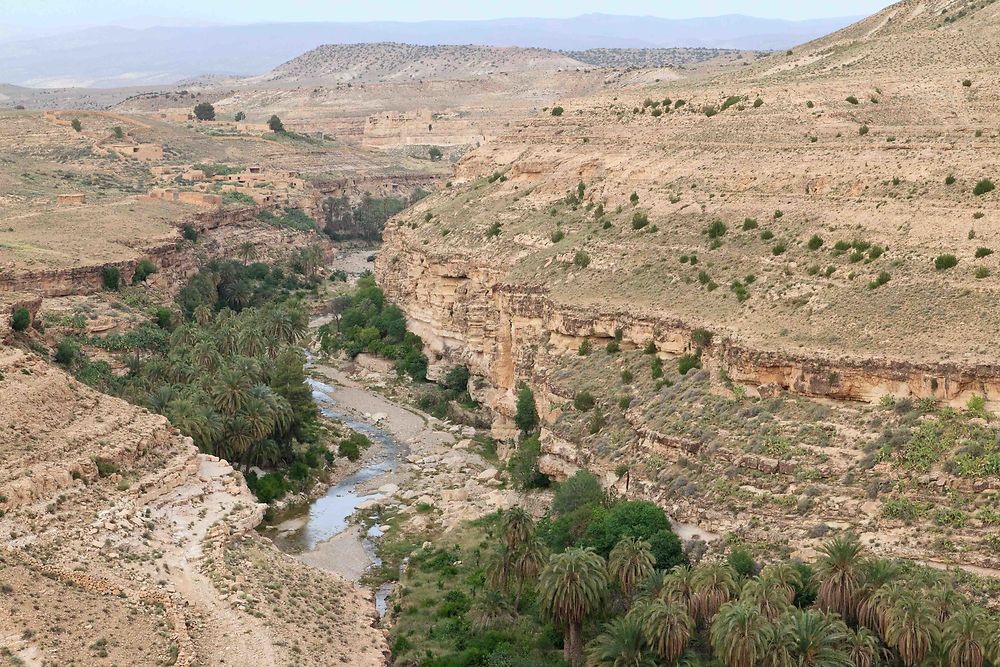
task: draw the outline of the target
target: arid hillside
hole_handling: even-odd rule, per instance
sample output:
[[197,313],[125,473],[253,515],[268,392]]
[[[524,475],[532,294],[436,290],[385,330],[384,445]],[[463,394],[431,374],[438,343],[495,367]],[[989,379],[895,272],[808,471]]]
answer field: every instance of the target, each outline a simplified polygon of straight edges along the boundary
[[[452,185],[392,221],[378,265],[379,280],[443,367],[464,362],[480,377],[478,397],[502,416],[513,417],[520,383],[533,388],[543,423],[543,468],[560,477],[583,465],[618,476],[630,470],[632,490],[657,499],[682,520],[789,549],[804,549],[831,527],[854,528],[881,551],[922,559],[997,567],[993,513],[997,472],[989,411],[1000,405],[1000,370],[992,340],[1000,322],[997,214],[998,144],[1000,3],[907,0],[834,35],[744,67],[581,97],[564,97],[462,159]],[[935,514],[933,506],[957,511],[961,521]]]
[[585,66],[582,62],[546,49],[510,47],[505,48],[471,45],[428,46],[393,43],[370,44],[335,44],[320,46],[274,69],[271,73],[259,78],[263,81],[305,82],[316,81],[352,83],[381,81],[439,79],[469,79],[529,71],[548,72]]

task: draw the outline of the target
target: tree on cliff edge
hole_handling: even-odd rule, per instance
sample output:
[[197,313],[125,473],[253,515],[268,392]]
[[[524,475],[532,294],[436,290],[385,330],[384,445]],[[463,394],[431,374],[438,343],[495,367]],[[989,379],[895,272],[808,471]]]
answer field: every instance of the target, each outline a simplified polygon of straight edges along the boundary
[[272,115],[268,122],[268,125],[271,130],[276,133],[284,133],[285,129],[281,120],[277,115]]

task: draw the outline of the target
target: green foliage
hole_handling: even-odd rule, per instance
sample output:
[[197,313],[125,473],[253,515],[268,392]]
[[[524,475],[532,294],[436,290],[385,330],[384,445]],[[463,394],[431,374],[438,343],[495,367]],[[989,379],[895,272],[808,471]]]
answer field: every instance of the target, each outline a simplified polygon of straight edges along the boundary
[[438,146],[431,146],[428,151],[429,157],[432,161],[439,161],[443,157],[443,153]]
[[757,108],[761,107],[764,103],[762,99],[760,98],[756,98],[753,104],[753,108]]
[[742,229],[745,231],[756,229],[758,228],[758,221],[754,218],[746,218],[742,225]]
[[187,240],[192,242],[196,242],[198,238],[199,234],[196,228],[189,224],[185,224],[182,230],[182,234],[183,238]]
[[691,333],[691,341],[699,348],[709,347],[711,345],[713,337],[713,333],[705,328],[696,328]]
[[486,235],[487,238],[493,238],[499,236],[502,230],[500,223],[495,221],[490,226],[487,230]]
[[561,116],[564,112],[564,108],[560,106],[556,106],[551,109],[551,115],[557,117]]
[[564,482],[558,485],[553,496],[552,511],[557,514],[563,514],[572,512],[583,506],[590,505],[597,506],[605,501],[605,493],[597,477],[585,469],[580,469]]
[[213,105],[207,102],[202,102],[194,107],[194,114],[197,119],[203,121],[210,121],[215,120],[216,116],[215,110]]
[[639,212],[634,212],[632,219],[632,228],[636,230],[642,229],[648,225],[649,221],[648,217],[645,213]]
[[574,256],[574,265],[580,268],[585,268],[589,265],[591,260],[589,255],[581,250],[576,252]]
[[268,121],[268,126],[271,131],[277,133],[285,133],[286,131],[280,118],[276,115],[272,115]]
[[69,337],[63,337],[58,343],[56,347],[55,358],[56,362],[64,366],[70,366],[76,361],[80,354],[80,346],[76,341]]
[[682,375],[686,375],[690,370],[701,368],[701,360],[698,355],[690,354],[684,354],[678,358],[678,372]]
[[949,174],[945,179],[945,184],[951,186],[949,185],[953,185],[956,181],[956,179],[953,174]]
[[396,362],[396,370],[401,374],[408,374],[413,380],[425,381],[428,361],[422,350],[423,344],[419,336],[407,331],[404,313],[396,306],[387,304],[383,293],[370,275],[358,279],[354,293],[334,304],[339,313],[336,330],[325,335],[321,343],[326,351],[344,350],[352,359],[363,352],[382,356]]
[[508,463],[508,469],[515,487],[524,490],[547,487],[549,483],[548,477],[541,473],[538,467],[538,460],[541,454],[541,446],[537,436],[532,436],[521,441]]
[[338,455],[347,458],[351,461],[357,461],[360,457],[361,453],[371,445],[371,441],[364,434],[357,432],[352,432],[349,436],[340,441],[338,445]]
[[713,105],[705,105],[703,108],[703,112],[705,116],[710,118],[718,114],[718,109]]
[[125,134],[123,128],[119,126],[115,126],[111,129],[116,139],[120,140],[124,139]]
[[241,122],[245,121],[246,117],[246,113],[242,111],[238,111],[234,116],[234,120],[237,122]]
[[596,402],[593,396],[589,391],[584,390],[577,393],[574,398],[574,407],[579,411],[585,412],[591,410],[594,406]]
[[859,104],[858,100],[855,96],[851,95],[846,98],[847,102],[853,105],[857,105]]
[[704,233],[711,239],[718,239],[725,235],[728,227],[720,220],[716,219],[705,229]]
[[23,332],[31,325],[31,318],[30,313],[27,308],[20,306],[14,310],[11,322],[12,329],[17,332]]
[[115,265],[105,265],[102,269],[102,286],[105,291],[117,291],[121,284],[121,278],[120,271]]
[[527,385],[522,385],[518,391],[514,421],[516,425],[524,435],[534,431],[538,425],[538,416],[533,393]]
[[82,131],[82,124],[79,118],[72,118],[71,125],[72,129],[79,133]]
[[744,547],[739,547],[732,550],[727,558],[727,563],[741,576],[748,577],[756,573],[757,565],[750,551]]
[[943,254],[936,257],[934,261],[935,270],[946,270],[954,267],[958,264],[958,260],[954,255],[948,254]]
[[657,504],[647,501],[622,501],[614,504],[608,509],[600,507],[594,511],[593,518],[581,541],[581,545],[594,548],[597,553],[606,557],[617,542],[625,536],[640,538],[650,542],[656,562],[657,569],[669,569],[676,565],[686,563],[680,541],[670,528],[670,524],[663,510]]
[[721,105],[720,111],[724,111],[729,108],[741,102],[742,98],[739,96],[729,96]]
[[809,249],[814,251],[819,249],[824,243],[823,239],[819,235],[814,235],[808,240],[807,246]]
[[358,239],[368,242],[381,242],[385,222],[391,217],[426,196],[426,192],[418,189],[409,198],[393,197],[374,197],[366,192],[355,206],[347,195],[336,197],[329,197],[322,202],[323,230],[332,240],[339,241]]
[[560,229],[555,229],[550,236],[550,240],[554,243],[558,243],[565,238],[565,233]]
[[885,285],[891,278],[890,274],[885,271],[881,271],[876,278],[868,284],[869,289],[876,289],[881,286]]
[[314,231],[317,227],[316,222],[300,208],[286,207],[277,215],[269,210],[262,210],[257,215],[257,219],[265,223],[275,227],[292,229],[300,231]]
[[973,195],[980,196],[995,190],[995,184],[989,179],[980,179],[973,188]]
[[158,268],[148,259],[142,259],[137,265],[133,274],[132,280],[132,284],[136,285],[145,281],[149,276],[158,272]]
[[578,356],[587,356],[592,350],[592,342],[588,339],[584,339],[580,344],[578,348]]

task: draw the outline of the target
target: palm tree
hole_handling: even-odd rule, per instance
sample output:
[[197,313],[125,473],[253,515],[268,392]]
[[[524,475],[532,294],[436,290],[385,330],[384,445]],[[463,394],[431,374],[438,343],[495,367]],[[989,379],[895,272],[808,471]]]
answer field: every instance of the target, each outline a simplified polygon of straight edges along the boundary
[[249,241],[247,241],[239,245],[237,252],[237,256],[243,261],[243,265],[246,266],[250,260],[255,259],[259,256],[255,244]]
[[254,326],[245,328],[240,332],[238,340],[238,345],[240,353],[247,357],[254,358],[262,356],[265,350],[265,343],[263,335],[260,329]]
[[515,615],[506,597],[497,591],[487,591],[480,595],[469,611],[469,617],[472,627],[480,632],[508,625],[515,619]]
[[192,314],[194,319],[199,325],[204,326],[208,324],[212,319],[212,311],[210,307],[204,304],[202,304],[195,308]]
[[764,566],[759,576],[760,581],[769,588],[777,588],[784,592],[789,603],[795,602],[796,590],[802,586],[802,575],[792,562],[782,561]]
[[610,576],[619,582],[626,599],[630,599],[637,585],[651,575],[654,570],[655,560],[648,541],[626,535],[620,539],[610,552],[608,563]]
[[877,631],[879,627],[878,621],[882,591],[896,579],[900,573],[900,567],[893,561],[883,559],[874,558],[866,560],[862,565],[864,584],[860,594],[860,599],[857,609],[857,619],[860,624],[873,631]]
[[749,580],[744,585],[739,597],[740,601],[747,601],[756,605],[768,621],[773,622],[790,608],[791,604],[788,599],[787,592],[783,587],[777,586],[766,580],[762,578],[755,580]]
[[804,610],[794,609],[780,620],[787,625],[794,640],[793,656],[798,667],[854,667],[850,657],[843,647],[846,643],[848,629],[842,621],[815,610]]
[[635,612],[641,620],[646,641],[667,664],[676,661],[686,648],[694,628],[694,622],[688,614],[686,606],[679,602],[673,601],[652,600],[638,604]]
[[759,663],[760,667],[797,667],[797,662],[794,656],[796,645],[796,638],[792,629],[788,623],[784,622],[767,623],[763,629],[765,641],[765,653]]
[[860,560],[861,546],[856,537],[850,534],[838,536],[823,545],[820,550],[822,555],[817,561],[815,575],[818,583],[817,606],[824,611],[835,611],[848,623],[853,623],[856,615],[856,606],[862,583]]
[[893,609],[897,603],[909,594],[910,585],[901,581],[892,581],[877,589],[866,601],[859,606],[859,611],[864,615],[860,618],[864,625],[884,639],[891,621]]
[[755,605],[747,602],[723,604],[713,621],[709,635],[710,643],[716,658],[720,659],[729,667],[755,667],[765,654],[768,636],[767,624],[760,611]]
[[220,355],[214,344],[208,340],[203,340],[196,343],[193,347],[191,353],[192,362],[201,370],[210,373],[215,371],[220,367],[222,360]]
[[713,563],[696,568],[692,579],[693,594],[692,598],[695,603],[695,619],[701,622],[709,623],[722,605],[734,597],[738,590],[735,571],[729,565],[720,563]]
[[503,539],[508,547],[515,548],[528,541],[534,532],[534,524],[530,515],[522,507],[512,507],[505,514],[503,518],[501,528]]
[[551,557],[539,577],[539,600],[543,613],[556,622],[565,625],[564,658],[575,667],[580,667],[583,661],[581,632],[583,620],[600,609],[607,593],[608,582],[604,560],[591,549],[573,548]]
[[897,602],[889,614],[890,618],[885,636],[887,643],[895,647],[906,667],[913,667],[921,663],[930,652],[933,639],[938,627],[938,623],[934,613],[924,600],[914,596],[906,596]]
[[150,410],[163,415],[168,405],[178,397],[178,392],[172,385],[161,385],[149,396],[146,402]]
[[997,636],[998,627],[992,626],[984,610],[978,607],[967,607],[956,612],[945,622],[943,637],[943,648],[947,654],[948,664],[954,667],[982,667],[990,652],[989,641]]
[[664,579],[659,597],[665,601],[672,600],[680,602],[687,607],[689,616],[696,620],[697,610],[697,605],[694,593],[693,583],[695,572],[689,565],[676,565]]
[[646,645],[641,624],[634,618],[627,616],[614,619],[604,627],[604,631],[587,646],[587,667],[656,667],[655,652]]
[[966,601],[963,595],[956,589],[951,582],[936,585],[929,592],[927,596],[928,601],[935,613],[938,620],[943,623],[947,621],[955,611],[965,606]]
[[209,388],[209,392],[215,409],[224,414],[232,416],[240,411],[249,395],[251,387],[249,378],[231,369],[225,369],[214,378]]
[[272,466],[279,462],[281,458],[281,449],[278,443],[270,438],[253,442],[245,456],[246,470],[255,465],[261,467]]
[[532,535],[527,541],[519,545],[515,550],[513,562],[513,573],[516,581],[515,588],[514,609],[519,612],[521,599],[526,582],[534,580],[540,573],[548,556],[547,550],[542,542]]
[[872,632],[863,627],[856,630],[848,630],[845,644],[850,658],[854,667],[875,667],[880,651],[878,640]]
[[253,444],[255,440],[253,433],[253,426],[249,420],[240,413],[229,418],[226,422],[224,436],[225,458],[231,462],[240,461]]
[[263,439],[271,433],[274,425],[274,421],[270,406],[265,400],[257,396],[250,394],[246,399],[239,413],[248,421],[251,434],[255,441]]

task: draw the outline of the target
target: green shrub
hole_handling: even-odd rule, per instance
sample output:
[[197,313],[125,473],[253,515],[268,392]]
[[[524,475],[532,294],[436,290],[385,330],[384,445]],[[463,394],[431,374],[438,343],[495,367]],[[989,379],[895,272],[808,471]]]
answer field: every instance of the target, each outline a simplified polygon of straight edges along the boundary
[[102,269],[102,286],[105,291],[117,291],[121,284],[121,279],[120,270],[116,267],[112,265],[105,265]]
[[975,184],[973,191],[974,195],[980,196],[994,190],[996,185],[989,179],[982,179]]
[[706,233],[710,239],[718,239],[725,235],[728,227],[720,220],[716,219],[707,227],[704,233]]
[[556,229],[550,236],[550,240],[554,243],[558,243],[565,238],[564,232],[560,229]]
[[145,281],[149,276],[158,272],[157,268],[153,262],[148,259],[142,259],[137,265],[132,278],[132,284],[135,285]]
[[647,226],[649,222],[648,217],[645,213],[639,212],[635,212],[632,218],[632,228],[636,230],[642,229],[643,227]]
[[962,82],[963,87],[971,87],[973,82],[969,79],[964,79]]
[[605,499],[605,493],[597,477],[585,469],[579,469],[576,473],[558,486],[554,494],[552,504],[552,510],[556,515],[572,512],[583,506],[600,504]]
[[554,116],[558,117],[562,115],[564,113],[564,109],[560,106],[556,106],[551,109],[551,115]]
[[846,98],[847,102],[853,105],[855,105],[859,104],[858,100],[855,96],[851,95]]
[[574,258],[574,265],[580,268],[585,268],[589,265],[591,260],[589,255],[585,251],[580,250],[575,253]]
[[762,99],[758,97],[754,102],[753,104],[753,108],[757,108],[761,107],[764,103]]
[[56,362],[64,366],[68,366],[72,365],[79,355],[80,351],[80,347],[76,341],[68,337],[64,337],[58,343],[56,349],[55,358]]
[[807,245],[809,249],[814,251],[819,249],[824,243],[823,239],[817,235],[813,235],[809,240]]
[[21,332],[25,331],[30,326],[31,320],[30,313],[27,308],[22,306],[15,309],[12,316],[11,325],[14,331]]
[[991,271],[986,267],[981,267],[977,267],[975,271],[975,275],[976,279],[983,279],[989,277]]
[[755,574],[757,566],[752,555],[747,548],[739,547],[732,550],[727,558],[727,562],[741,577],[749,577]]
[[954,184],[956,181],[955,175],[949,174],[945,179],[945,184],[950,186]]
[[884,254],[884,248],[878,245],[873,245],[869,250],[868,255],[871,260],[876,260]]
[[487,238],[491,238],[499,236],[501,232],[501,226],[499,222],[493,222],[487,230],[486,235]]
[[810,109],[814,108],[815,106],[814,102],[812,101],[807,101],[806,103],[806,107]]
[[701,368],[701,361],[699,356],[691,354],[685,354],[678,358],[678,372],[682,375],[686,375],[691,370]]
[[578,356],[588,356],[592,349],[592,345],[590,339],[584,339],[580,344],[578,350]]
[[863,136],[868,134],[869,132],[869,127],[865,124],[863,124],[859,129],[859,135]]
[[773,239],[774,235],[770,230],[764,229],[760,234],[760,239],[765,241]]
[[982,258],[993,254],[992,249],[985,247],[978,247],[975,252],[975,258]]
[[948,254],[943,254],[935,258],[934,263],[936,270],[944,270],[952,268],[958,264],[958,260],[954,255]]
[[574,398],[574,408],[580,411],[585,412],[591,410],[595,404],[595,399],[589,391],[584,390],[577,393]]
[[285,478],[283,474],[276,472],[271,472],[256,480],[252,488],[260,502],[265,503],[269,503],[280,498],[290,491],[291,487]]
[[538,463],[541,453],[540,441],[537,436],[532,436],[519,443],[508,463],[508,469],[515,487],[521,489],[546,488],[551,481],[539,470]]
[[869,289],[875,289],[885,284],[889,281],[891,277],[889,273],[885,271],[881,271],[875,280],[871,281],[868,285]]
[[697,328],[692,331],[690,338],[692,342],[698,347],[701,348],[709,347],[711,345],[713,337],[713,333],[705,328]]
[[758,228],[758,221],[754,218],[746,218],[743,223],[742,228],[744,231],[756,229]]
[[652,379],[660,379],[663,375],[663,360],[658,357],[654,357],[651,363],[651,373]]
[[774,211],[773,218],[775,219],[779,219],[784,216],[783,211],[782,211],[779,209]]
[[170,330],[173,326],[173,313],[169,308],[161,306],[157,308],[154,314],[154,319],[158,327],[165,330]]
[[538,415],[532,390],[526,385],[522,385],[519,389],[517,398],[515,415],[514,419],[515,423],[522,433],[526,434],[534,431],[538,424]]
[[772,247],[772,254],[776,256],[783,254],[786,250],[786,245],[782,242],[780,242]]
[[352,432],[349,436],[341,441],[338,445],[338,455],[347,458],[351,461],[357,461],[360,457],[362,451],[366,449],[371,445],[371,441],[363,434],[356,432]]
[[189,224],[185,224],[182,229],[182,235],[184,239],[194,242],[198,240],[198,232],[196,228]]
[[706,117],[712,117],[718,113],[718,111],[714,105],[704,105],[703,112]]
[[71,125],[72,129],[79,133],[82,131],[82,124],[79,118],[72,118]]
[[723,103],[721,106],[720,111],[724,111],[729,108],[737,104],[742,101],[742,98],[738,96],[729,96]]

